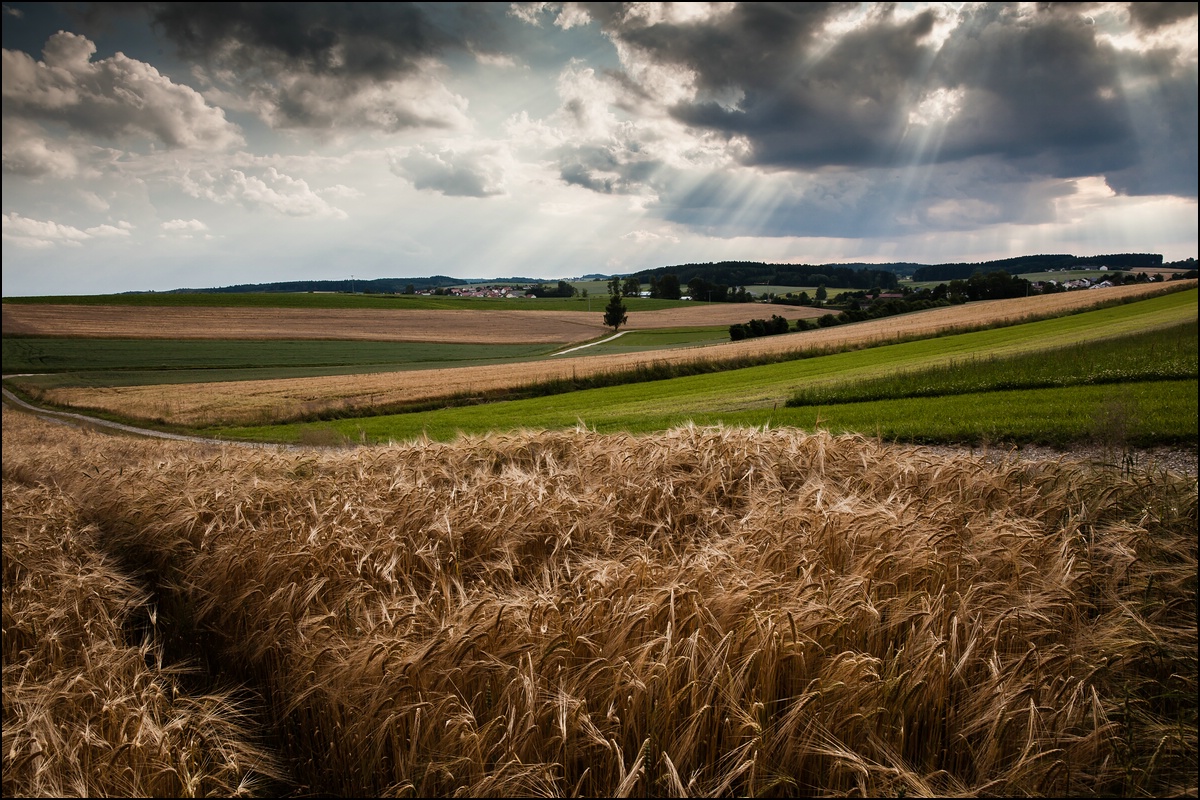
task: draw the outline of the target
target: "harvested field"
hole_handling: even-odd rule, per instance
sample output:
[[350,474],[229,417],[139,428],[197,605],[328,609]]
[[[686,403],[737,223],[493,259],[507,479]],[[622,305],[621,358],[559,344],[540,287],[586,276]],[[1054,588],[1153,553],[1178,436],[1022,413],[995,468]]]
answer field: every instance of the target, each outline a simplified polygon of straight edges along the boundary
[[[385,310],[196,308],[3,304],[3,335],[62,336],[125,338],[234,339],[322,339],[497,344],[544,343],[578,343],[612,332],[602,324],[602,304],[597,302],[597,312],[433,310]],[[739,304],[697,304],[690,307],[633,313],[626,329],[642,329],[735,324],[764,313],[763,306]],[[820,316],[824,311],[804,307],[770,306],[771,312],[792,320]]]
[[[821,433],[685,427],[645,438],[577,431],[496,436],[335,452],[267,452],[132,440],[54,426],[5,408],[2,427],[7,571],[10,498],[20,498],[22,519],[34,520],[41,502],[49,520],[86,520],[89,526],[56,525],[73,557],[154,581],[158,633],[191,645],[217,677],[262,700],[262,728],[283,775],[271,792],[326,796],[1190,796],[1197,791],[1197,492],[1195,480],[1172,475],[1089,470],[1066,462],[998,462]],[[33,615],[10,616],[11,581],[5,572],[5,795],[35,794],[60,785],[80,794],[105,792],[61,752],[86,738],[97,753],[126,756],[125,731],[152,729],[152,722],[89,727],[88,717],[59,713],[58,738],[37,739],[11,723],[9,684],[42,651],[80,660],[77,641],[57,639]],[[207,752],[216,776],[194,775],[197,787],[220,792],[230,742],[215,734],[192,742],[197,764]],[[148,760],[114,766],[130,784],[161,766]],[[80,594],[46,592],[42,604],[60,615]],[[27,576],[62,569],[48,556],[22,562]],[[133,676],[111,678],[114,689],[132,695]]]
[[[550,381],[629,370],[641,365],[727,360],[795,350],[859,346],[1040,317],[1089,308],[1116,299],[1145,297],[1182,287],[1145,284],[1101,290],[982,302],[942,308],[850,325],[748,340],[707,347],[589,357],[583,355],[512,365],[486,366],[312,378],[105,388],[61,388],[34,392],[39,397],[63,406],[106,411],[135,419],[191,426],[262,423],[308,418],[332,411],[350,411],[393,406],[453,396],[479,394]],[[763,306],[734,306],[743,316]],[[1190,289],[1196,282],[1184,282]]]
[[585,341],[603,334],[601,316],[564,312],[478,311],[460,310],[348,310],[330,309],[154,308],[115,306],[26,305],[3,304],[3,334],[133,338],[230,339],[325,339],[469,343],[549,343]]

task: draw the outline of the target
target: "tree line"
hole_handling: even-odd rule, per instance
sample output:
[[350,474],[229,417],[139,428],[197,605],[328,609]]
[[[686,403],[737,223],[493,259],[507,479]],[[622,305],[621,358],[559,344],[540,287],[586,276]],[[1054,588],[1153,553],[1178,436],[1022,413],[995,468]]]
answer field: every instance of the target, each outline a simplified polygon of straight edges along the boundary
[[[738,302],[737,288],[753,285],[816,285],[822,283],[832,287],[858,289],[869,289],[876,286],[886,289],[897,288],[899,279],[894,271],[887,269],[841,265],[820,265],[777,264],[758,262],[724,261],[704,264],[687,264],[643,270],[631,275],[641,283],[650,284],[653,296],[656,281],[661,286],[664,279],[687,285],[693,299],[708,301],[711,293],[711,302]],[[670,285],[666,289],[660,288],[663,299],[669,299]]]
[[1011,274],[1040,272],[1078,268],[1106,266],[1116,269],[1133,269],[1163,267],[1163,258],[1162,254],[1131,253],[1081,257],[1067,254],[1053,254],[1031,255],[978,263],[954,263],[922,266],[913,271],[912,278],[916,282],[968,279],[976,273],[989,273],[1001,269]]

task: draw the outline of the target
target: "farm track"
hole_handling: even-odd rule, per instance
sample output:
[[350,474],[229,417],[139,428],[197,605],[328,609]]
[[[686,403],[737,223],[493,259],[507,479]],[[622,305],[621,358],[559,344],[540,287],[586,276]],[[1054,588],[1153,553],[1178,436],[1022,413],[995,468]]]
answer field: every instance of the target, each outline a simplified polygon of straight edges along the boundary
[[[1145,284],[1009,300],[986,301],[942,308],[855,324],[702,347],[594,356],[577,356],[522,363],[324,377],[102,388],[64,388],[41,391],[41,398],[61,406],[103,411],[130,418],[187,426],[251,424],[311,418],[327,413],[355,413],[453,397],[470,398],[531,385],[620,372],[650,366],[724,361],[778,355],[793,351],[865,347],[900,340],[1081,311],[1110,301],[1143,298],[1175,289],[1196,287],[1193,280],[1181,285]],[[731,306],[742,321],[748,316],[767,314],[762,306]],[[526,312],[524,316],[535,319],[548,312]],[[694,310],[725,310],[709,305]],[[675,310],[645,316],[677,314]]]
[[[227,441],[205,437],[178,434],[115,422],[84,414],[40,408],[21,399],[7,389],[2,389],[3,401],[48,422],[59,424],[65,424],[88,429],[101,429],[105,431],[197,444],[216,445],[231,444]],[[293,446],[285,444],[250,442],[233,442],[238,445],[252,448],[297,449]]]

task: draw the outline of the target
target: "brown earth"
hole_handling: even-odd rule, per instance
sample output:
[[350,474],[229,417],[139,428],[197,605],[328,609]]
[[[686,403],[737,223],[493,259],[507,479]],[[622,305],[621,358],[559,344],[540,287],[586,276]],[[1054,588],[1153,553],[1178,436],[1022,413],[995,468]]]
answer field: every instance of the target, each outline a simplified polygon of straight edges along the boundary
[[[299,419],[326,411],[380,408],[465,394],[480,394],[547,381],[622,371],[644,364],[729,360],[797,350],[868,345],[990,324],[1036,318],[1091,307],[1116,298],[1146,296],[1164,291],[1160,284],[1145,284],[1111,289],[972,303],[860,323],[710,346],[595,356],[574,355],[557,359],[511,364],[306,378],[103,388],[66,388],[34,392],[47,400],[68,407],[108,411],[133,419],[156,420],[179,425],[252,424]],[[539,318],[545,312],[524,312],[526,317]],[[696,310],[721,310],[707,305]],[[740,307],[742,319],[750,309]]]
[[[603,325],[601,312],[494,310],[287,309],[201,308],[3,304],[3,335],[60,336],[111,338],[360,340],[497,344],[540,343],[578,343],[604,335],[609,329]],[[791,320],[820,316],[828,311],[804,307],[729,304],[699,304],[687,307],[631,313],[626,330],[719,325],[729,325],[776,314]]]

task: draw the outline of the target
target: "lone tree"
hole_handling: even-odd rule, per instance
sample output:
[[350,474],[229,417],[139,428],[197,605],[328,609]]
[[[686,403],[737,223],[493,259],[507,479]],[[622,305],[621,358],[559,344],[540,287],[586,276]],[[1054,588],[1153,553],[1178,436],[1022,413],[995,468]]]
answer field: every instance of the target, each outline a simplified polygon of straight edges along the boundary
[[613,327],[615,333],[621,325],[627,321],[626,308],[622,301],[622,296],[619,290],[610,294],[610,299],[605,309],[604,316],[604,325]]

